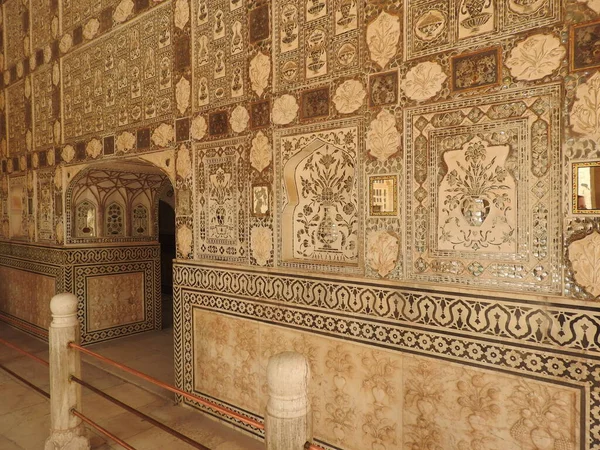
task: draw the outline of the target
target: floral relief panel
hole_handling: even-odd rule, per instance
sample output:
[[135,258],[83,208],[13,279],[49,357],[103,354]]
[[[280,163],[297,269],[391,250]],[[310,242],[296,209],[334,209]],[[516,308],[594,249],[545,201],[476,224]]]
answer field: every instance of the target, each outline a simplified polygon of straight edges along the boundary
[[348,121],[345,127],[326,129],[322,126],[276,132],[276,143],[278,159],[277,186],[278,207],[280,216],[279,230],[280,266],[300,267],[312,264],[334,264],[357,269],[361,258],[362,241],[360,213],[362,206],[359,143],[363,133],[359,124]]
[[195,227],[197,234],[195,240],[197,257],[202,258],[243,262],[248,261],[248,216],[249,210],[248,201],[249,193],[248,182],[245,176],[248,162],[248,148],[243,138],[208,144],[197,144],[195,148],[196,182]]
[[560,293],[559,270],[560,254],[558,244],[558,172],[559,127],[557,111],[559,88],[556,84],[528,90],[527,96],[515,89],[501,97],[491,95],[468,102],[457,101],[440,104],[435,107],[416,107],[407,109],[405,121],[405,142],[407,167],[413,167],[407,174],[407,276],[412,279],[433,280],[516,289],[523,288],[547,292]]
[[62,61],[62,110],[64,138],[68,140],[113,132],[141,125],[150,124],[172,116],[173,112],[172,74],[173,54],[171,35],[172,10],[169,3],[165,3],[92,43],[68,54]]
[[26,181],[26,176],[21,176],[19,177],[12,177],[9,182],[9,197],[8,206],[10,229],[10,238],[26,238],[28,231],[28,215],[27,206],[28,201]]
[[273,90],[277,92],[289,89],[295,89],[310,83],[330,80],[334,77],[349,75],[357,72],[360,68],[362,49],[359,33],[363,26],[362,3],[354,0],[343,0],[335,2],[324,0],[312,0],[306,1],[289,0],[275,3],[273,9],[273,49],[274,77]]
[[56,88],[59,83],[57,76],[58,66],[47,65],[46,67],[40,69],[32,76],[33,118],[33,150],[42,150],[52,148],[56,144],[60,144],[59,97],[59,92]]
[[579,390],[531,378],[525,378],[497,371],[463,366],[440,359],[409,355],[387,350],[371,348],[354,343],[288,329],[250,320],[235,318],[209,310],[193,308],[194,349],[194,391],[228,402],[233,401],[248,412],[263,416],[267,400],[266,371],[269,357],[284,351],[297,351],[307,358],[311,371],[309,394],[312,404],[315,438],[336,447],[350,450],[439,449],[570,449],[581,448],[579,401]]
[[0,283],[0,310],[4,313],[8,314],[35,325],[47,329],[51,321],[49,305],[50,300],[55,293],[56,281],[54,277],[27,270],[21,270],[0,265],[0,280],[11,280],[7,282]]
[[144,285],[144,272],[134,273],[96,276],[86,278],[87,288],[87,331],[98,331],[109,328],[143,321],[145,310]]
[[31,133],[29,129],[31,125],[31,112],[29,104],[25,96],[28,88],[29,79],[24,79],[13,84],[6,89],[7,129],[7,135],[8,154],[12,156],[24,153],[31,149]]
[[54,240],[55,235],[54,216],[54,177],[52,172],[45,172],[47,173],[38,172],[37,181],[38,181],[37,190],[37,236],[39,240],[50,241]]
[[193,104],[196,105],[196,110],[204,110],[231,103],[243,101],[247,98],[249,88],[246,84],[247,77],[248,45],[247,39],[248,31],[248,12],[242,0],[219,0],[215,1],[202,0],[192,3],[194,7],[193,16],[194,54],[195,96]]
[[412,59],[441,52],[449,49],[474,48],[479,44],[496,41],[500,38],[556,23],[561,19],[561,2],[556,0],[407,0],[406,5],[407,17],[405,31],[406,53],[407,59]]

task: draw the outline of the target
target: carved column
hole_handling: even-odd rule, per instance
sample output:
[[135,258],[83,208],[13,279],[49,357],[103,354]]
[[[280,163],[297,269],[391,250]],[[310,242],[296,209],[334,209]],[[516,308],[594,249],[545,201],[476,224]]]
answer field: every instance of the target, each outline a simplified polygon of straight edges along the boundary
[[77,298],[72,294],[66,293],[54,295],[50,303],[50,307],[52,314],[52,320],[49,331],[50,359],[50,390],[51,422],[50,435],[45,444],[45,450],[90,450],[89,440],[85,435],[86,430],[79,418],[70,413],[71,407],[81,411],[81,389],[79,385],[69,381],[70,374],[80,378],[81,367],[80,354],[75,350],[68,348],[69,341],[80,343],[80,333],[79,322],[77,318]]
[[269,396],[265,418],[265,433],[267,450],[302,450],[306,442],[312,440],[312,413],[308,396],[308,384],[310,376],[310,370],[307,360],[303,355],[293,352],[283,352],[270,358],[267,370],[267,379]]

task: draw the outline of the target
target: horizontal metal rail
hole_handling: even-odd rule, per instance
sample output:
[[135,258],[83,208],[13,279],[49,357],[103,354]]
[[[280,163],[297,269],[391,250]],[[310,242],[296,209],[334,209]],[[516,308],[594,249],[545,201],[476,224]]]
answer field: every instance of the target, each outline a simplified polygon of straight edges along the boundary
[[47,338],[49,333],[48,330],[31,325],[25,322],[25,323],[5,314],[0,312],[0,320],[1,320],[15,327],[20,328],[26,329],[35,334],[43,336]]
[[50,394],[41,389],[22,377],[17,374],[11,370],[0,364],[0,368],[29,387],[33,389],[48,399],[50,399]]
[[109,438],[118,444],[122,447],[128,450],[136,450],[136,449],[114,435],[75,409],[70,409],[71,413],[77,417],[78,417],[84,422],[92,427],[105,436]]
[[45,359],[40,358],[29,352],[5,340],[0,338],[0,343],[5,345],[10,348],[11,348],[20,353],[38,362],[47,367],[49,367],[49,362],[44,360]]
[[226,408],[177,388],[169,384],[160,381],[150,376],[101,355],[79,345],[73,342],[69,342],[69,347],[96,358],[101,361],[113,366],[147,381],[151,383],[188,399],[199,403],[215,411],[236,419],[257,429],[264,430],[264,424],[250,418],[244,416],[228,408]]
[[71,375],[70,380],[79,384],[105,399],[117,405],[140,418],[181,440],[193,447],[202,450],[210,450],[210,448],[205,446],[162,423],[117,399],[105,393],[86,382],[76,377]]
[[304,446],[304,450],[324,450],[323,448],[315,444],[311,444],[308,440]]

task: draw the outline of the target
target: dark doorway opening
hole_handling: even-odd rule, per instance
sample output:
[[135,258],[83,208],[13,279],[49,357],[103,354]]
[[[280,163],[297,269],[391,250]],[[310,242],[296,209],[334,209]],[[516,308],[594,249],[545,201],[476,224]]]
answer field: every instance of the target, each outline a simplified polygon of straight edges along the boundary
[[[173,207],[170,203],[169,198],[164,201],[159,199],[159,240],[161,251],[161,281],[162,315],[162,329],[173,327],[173,260],[176,256],[175,231],[175,213]],[[169,190],[166,195],[172,197],[173,191]]]

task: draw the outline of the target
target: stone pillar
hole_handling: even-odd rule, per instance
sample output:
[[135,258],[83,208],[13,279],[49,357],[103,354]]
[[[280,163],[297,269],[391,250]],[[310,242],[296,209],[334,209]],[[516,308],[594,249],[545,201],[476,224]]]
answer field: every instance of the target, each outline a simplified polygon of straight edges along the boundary
[[308,397],[308,384],[310,376],[310,370],[307,360],[303,355],[293,352],[283,352],[270,358],[267,370],[267,378],[269,397],[266,410],[265,421],[265,441],[267,450],[302,450],[307,441],[312,441],[312,414]]
[[54,296],[51,300],[50,305],[52,320],[49,331],[50,392],[51,422],[50,435],[45,444],[45,450],[89,450],[90,446],[82,420],[70,413],[71,407],[81,411],[81,387],[76,383],[69,381],[70,374],[80,378],[81,364],[79,352],[68,347],[69,342],[80,343],[80,333],[79,322],[77,318],[77,298],[71,293],[62,293]]

